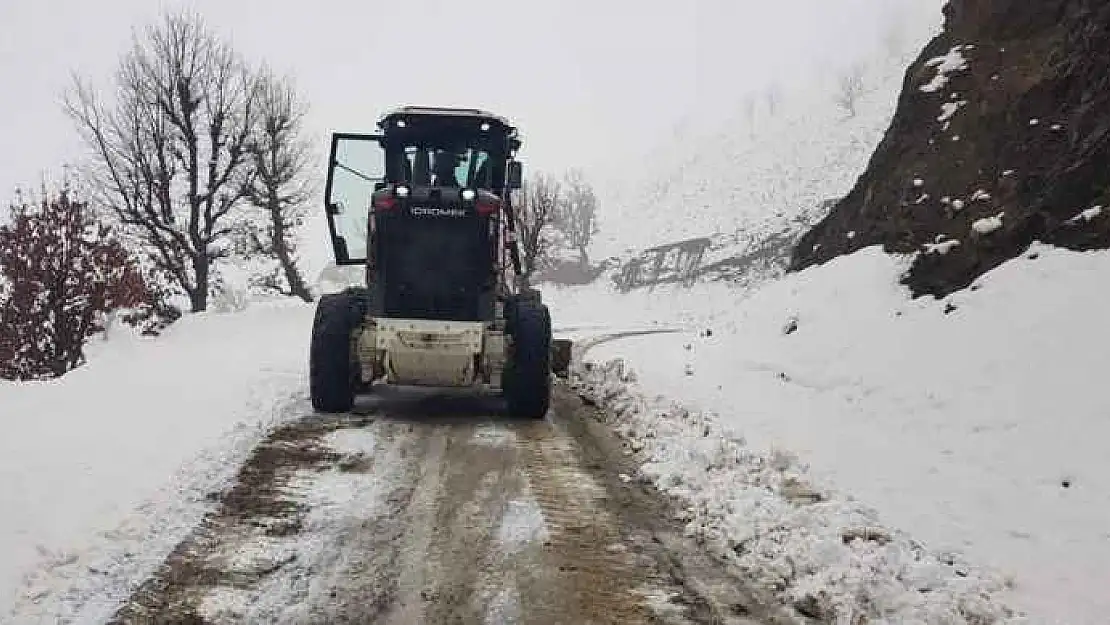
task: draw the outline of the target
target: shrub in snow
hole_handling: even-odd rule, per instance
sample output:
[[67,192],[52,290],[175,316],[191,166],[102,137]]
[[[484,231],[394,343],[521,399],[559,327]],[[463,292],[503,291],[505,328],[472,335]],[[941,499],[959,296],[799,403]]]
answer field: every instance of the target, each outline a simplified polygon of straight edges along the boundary
[[11,207],[10,223],[0,227],[0,273],[3,277],[0,289],[0,378],[22,380],[61,376],[84,362],[84,345],[90,336],[103,330],[110,313],[116,313],[126,322],[154,332],[173,318],[173,312],[160,304],[155,292],[148,285],[141,270],[117,239],[112,229],[94,220],[86,204],[72,199],[67,191],[55,197],[42,199],[38,204],[18,203]]
[[797,316],[791,316],[786,322],[783,327],[782,331],[784,335],[788,335],[794,333],[798,328],[798,320]]
[[243,285],[228,281],[221,280],[214,286],[211,298],[211,310],[221,314],[245,311],[250,305],[250,289]]

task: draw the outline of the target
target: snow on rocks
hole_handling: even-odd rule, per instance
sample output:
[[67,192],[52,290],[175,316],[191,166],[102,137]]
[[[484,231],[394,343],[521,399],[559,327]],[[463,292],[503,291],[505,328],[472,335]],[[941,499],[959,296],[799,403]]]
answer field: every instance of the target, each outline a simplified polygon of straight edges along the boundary
[[979,219],[972,223],[972,228],[974,232],[980,235],[984,235],[989,234],[1003,227],[1003,220],[1004,212],[1001,212],[994,216]]
[[949,240],[925,245],[925,252],[928,254],[938,254],[942,255],[946,254],[961,244],[959,240],[953,239]]
[[1073,217],[1068,219],[1066,223],[1075,224],[1081,221],[1085,222],[1089,222],[1103,213],[1103,206],[1096,205],[1082,211]]
[[942,112],[940,116],[936,117],[938,122],[949,122],[959,110],[968,104],[968,101],[964,100],[960,100],[958,101],[945,103],[941,105]]
[[968,63],[963,55],[963,51],[973,49],[973,46],[956,45],[946,55],[933,58],[926,62],[926,67],[935,68],[937,73],[929,82],[918,89],[922,92],[933,93],[938,91],[948,84],[950,74],[968,69]]
[[647,398],[623,360],[615,359],[602,364],[577,364],[571,371],[574,389],[608,409],[613,424],[624,437],[640,443],[644,461],[641,469],[659,488],[687,503],[686,532],[750,578],[760,596],[792,605],[799,613],[825,622],[938,623],[998,624],[1022,622],[995,596],[1008,588],[1004,578],[976,569],[954,557],[933,553],[900,532],[883,526],[875,511],[815,482],[808,469],[792,455],[778,450],[764,455],[750,449],[743,439],[730,438],[721,431],[713,415],[689,411],[676,403]]

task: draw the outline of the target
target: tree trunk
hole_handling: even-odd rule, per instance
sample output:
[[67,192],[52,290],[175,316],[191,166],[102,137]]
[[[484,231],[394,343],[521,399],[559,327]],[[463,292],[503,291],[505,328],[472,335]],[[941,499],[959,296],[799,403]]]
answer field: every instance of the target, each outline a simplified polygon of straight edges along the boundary
[[193,313],[206,311],[208,302],[210,260],[205,253],[201,252],[193,257],[193,263],[195,275],[195,283],[192,289],[188,289],[188,294],[190,298],[191,310]]
[[287,279],[290,285],[291,294],[302,299],[304,302],[312,302],[314,298],[305,283],[299,272],[285,251],[279,256],[285,270]]
[[272,200],[269,209],[273,226],[271,230],[272,234],[271,245],[281,265],[289,286],[290,294],[300,298],[306,302],[312,302],[313,298],[306,285],[291,255],[286,239],[286,224],[280,206]]

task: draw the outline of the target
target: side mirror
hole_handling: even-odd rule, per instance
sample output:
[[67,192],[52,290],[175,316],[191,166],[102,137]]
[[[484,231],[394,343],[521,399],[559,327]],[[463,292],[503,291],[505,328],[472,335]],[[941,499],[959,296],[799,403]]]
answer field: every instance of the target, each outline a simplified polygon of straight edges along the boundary
[[509,161],[507,175],[507,186],[511,189],[521,189],[523,185],[523,167],[521,162],[517,161]]
[[374,192],[379,191],[387,187],[388,183],[383,181],[375,183],[374,188]]
[[344,212],[343,206],[341,202],[336,201],[327,203],[328,213],[332,215],[338,215]]

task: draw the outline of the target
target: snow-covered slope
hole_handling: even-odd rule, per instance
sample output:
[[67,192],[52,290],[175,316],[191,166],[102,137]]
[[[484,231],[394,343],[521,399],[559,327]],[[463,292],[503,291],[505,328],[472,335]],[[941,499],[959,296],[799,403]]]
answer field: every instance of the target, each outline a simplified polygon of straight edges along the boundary
[[[602,186],[602,210],[596,255],[612,255],[694,237],[747,236],[790,230],[797,233],[824,215],[816,211],[823,201],[839,198],[851,188],[889,124],[908,62],[941,27],[940,0],[908,0],[889,6],[890,20],[884,35],[875,35],[871,55],[857,59],[831,58],[822,61],[823,74],[817,76],[783,77],[779,83],[764,88],[754,85],[748,97],[735,103],[731,117],[696,122],[678,130],[654,151]],[[853,114],[837,102],[841,79],[856,74],[860,81]],[[740,250],[746,245],[743,240],[732,242]]]
[[[1107,622],[1110,570],[1110,457],[1104,446],[1110,435],[1110,401],[1100,382],[1110,358],[1099,338],[1099,320],[1110,316],[1110,297],[1100,285],[1110,269],[1109,252],[1078,253],[1037,245],[1025,255],[985,275],[974,288],[943,300],[911,299],[897,281],[908,262],[872,248],[764,285],[755,292],[720,283],[618,295],[599,286],[547,291],[557,322],[567,325],[650,324],[683,326],[684,333],[639,337],[602,344],[586,355],[595,361],[624,357],[638,378],[632,394],[604,389],[605,381],[590,373],[595,392],[617,398],[621,422],[647,451],[645,474],[692,503],[690,528],[740,565],[772,579],[786,560],[795,563],[783,594],[795,598],[824,588],[843,615],[868,605],[887,611],[884,622],[993,622],[925,619],[923,610],[956,606],[958,599],[989,613],[1005,602],[1028,611],[1036,623],[1091,625]],[[823,507],[784,501],[780,484],[764,491],[757,468],[772,458],[796,455],[800,462],[784,461],[784,475],[818,485],[831,504]],[[880,521],[910,537],[841,547],[835,532]],[[911,558],[910,539],[921,541],[933,556]],[[871,508],[854,517],[838,506],[860,509],[848,496]],[[771,550],[760,553],[733,549],[742,543]],[[688,415],[655,396],[676,400],[694,415]],[[935,564],[945,560],[960,562],[957,568]],[[689,442],[708,434],[701,448]]]
[[30,383],[0,382],[0,414],[5,430],[0,439],[0,555],[0,622],[17,624],[102,621],[119,598],[153,569],[199,520],[207,508],[206,495],[224,485],[268,424],[309,410],[304,400],[307,340],[313,308],[289,301],[281,304],[256,304],[241,313],[188,315],[156,339],[139,339],[120,326],[90,347],[90,363],[55,381]]

